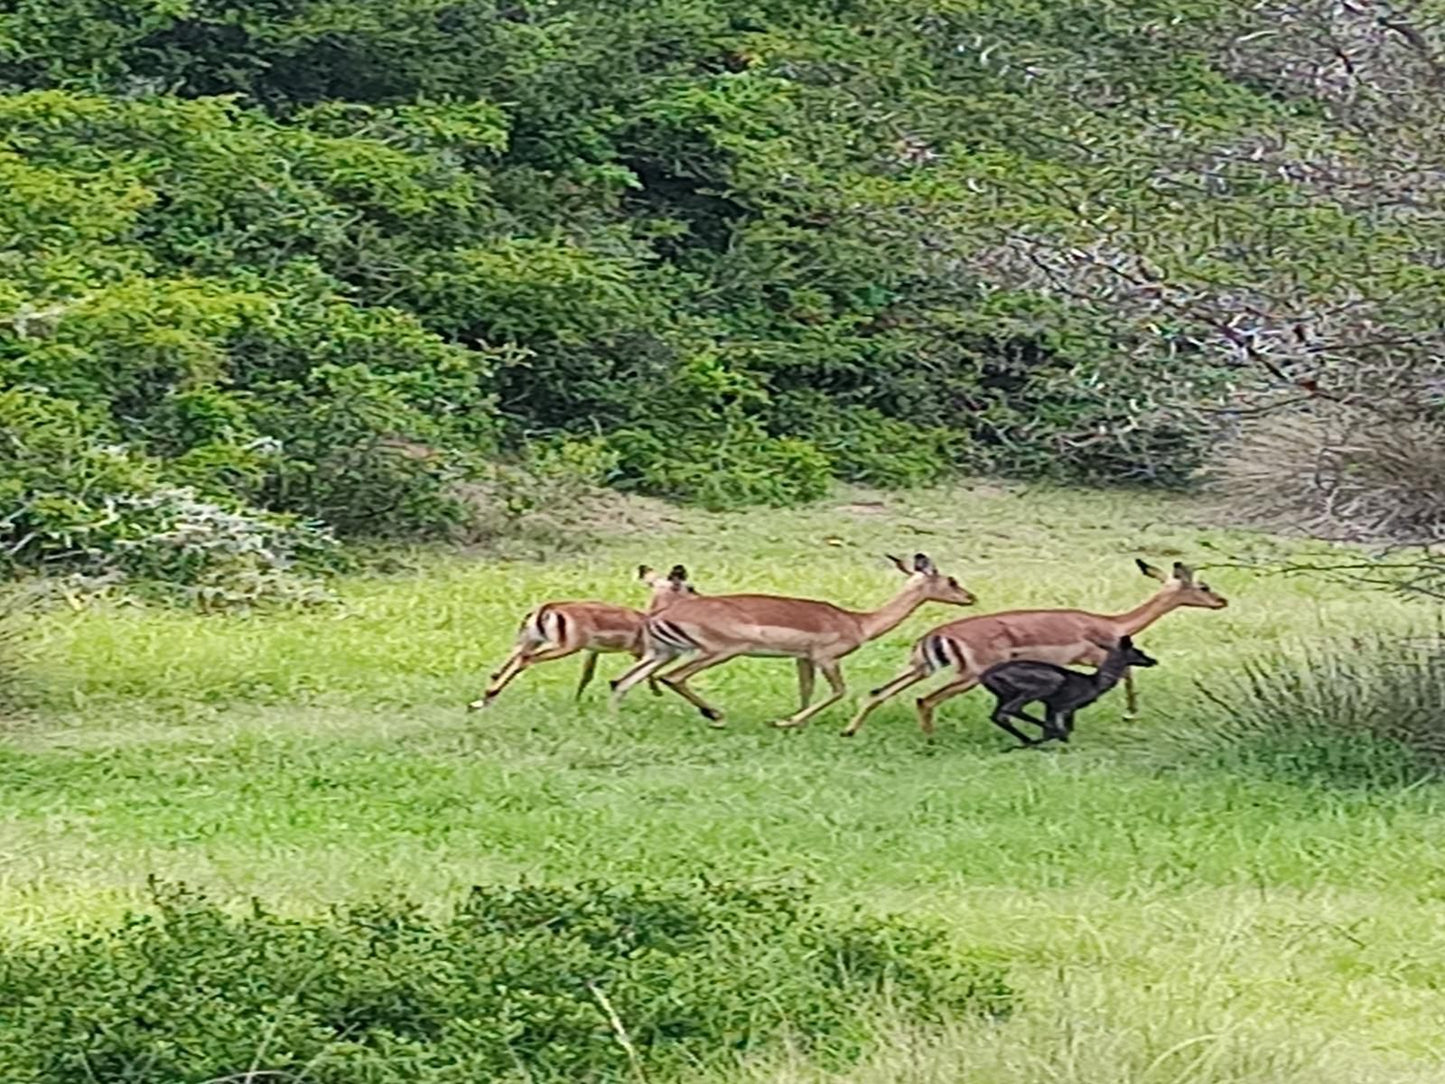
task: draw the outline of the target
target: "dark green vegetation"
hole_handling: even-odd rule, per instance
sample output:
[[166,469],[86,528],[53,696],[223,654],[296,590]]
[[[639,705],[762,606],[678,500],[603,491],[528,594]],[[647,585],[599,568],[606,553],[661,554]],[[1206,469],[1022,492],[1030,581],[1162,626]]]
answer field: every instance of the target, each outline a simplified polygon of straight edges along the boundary
[[1098,238],[1113,237],[1162,276],[1186,272],[1216,283],[1286,274],[1313,298],[1334,296],[1340,266],[1368,269],[1369,292],[1399,297],[1435,274],[1416,259],[1426,220],[1408,225],[1349,202],[1321,203],[1316,179],[1246,152],[1260,139],[1348,164],[1352,134],[1280,66],[1278,36],[1245,33],[1268,15],[1238,4],[907,0],[507,0],[285,0],[277,3],[20,0],[0,19],[0,560],[10,567],[110,572],[192,586],[201,598],[256,594],[286,568],[326,561],[328,538],[470,530],[478,505],[534,500],[507,476],[567,477],[722,506],[815,498],[833,477],[889,485],[925,482],[960,468],[1076,479],[1182,484],[1200,463],[1211,426],[1199,410],[1251,374],[1201,342],[1200,321],[1048,278],[1041,238],[1109,257]]
[[998,965],[968,963],[949,951],[943,931],[926,924],[826,917],[796,891],[704,883],[671,890],[608,887],[476,889],[444,920],[402,902],[347,907],[320,919],[283,919],[259,907],[237,919],[187,891],[163,890],[154,909],[112,931],[0,954],[0,1074],[10,1084],[65,1084],[80,1079],[139,1084],[230,1079],[247,1074],[328,1084],[490,1081],[623,1081],[689,1065],[726,1067],[791,1033],[824,1062],[855,1051],[884,1000],[920,1020],[1009,1013],[1013,996]]
[[[837,736],[859,694],[897,672],[915,635],[962,611],[930,606],[846,662],[851,697],[799,733],[766,726],[795,696],[794,670],[785,660],[738,660],[707,675],[698,688],[729,711],[730,726],[714,731],[676,697],[636,696],[609,722],[601,680],[573,707],[578,659],[535,667],[483,715],[464,712],[510,644],[522,609],[550,597],[641,599],[634,566],[686,561],[701,591],[778,590],[870,607],[898,588],[882,553],[914,540],[979,596],[979,611],[1043,604],[1123,611],[1152,591],[1133,559],[1281,558],[1298,550],[1266,537],[1206,527],[1208,507],[1174,498],[970,487],[885,496],[858,492],[808,509],[720,514],[662,509],[588,554],[545,564],[428,557],[393,575],[341,578],[337,608],[219,616],[128,606],[62,609],[28,619],[30,712],[8,724],[0,751],[0,932],[21,953],[51,941],[73,962],[76,927],[113,925],[126,909],[148,907],[147,875],[203,885],[228,915],[245,915],[253,896],[287,919],[331,945],[347,928],[324,919],[330,906],[399,894],[420,903],[446,960],[445,917],[472,885],[639,885],[642,898],[671,898],[699,875],[741,886],[809,875],[821,919],[751,937],[772,975],[749,970],[758,1041],[737,1063],[659,1064],[649,1081],[738,1084],[1437,1084],[1445,1061],[1439,985],[1445,967],[1440,786],[1400,770],[1399,752],[1349,731],[1394,725],[1403,701],[1376,683],[1330,688],[1325,643],[1407,631],[1415,615],[1384,596],[1332,583],[1206,568],[1229,609],[1172,613],[1137,639],[1160,665],[1138,675],[1142,718],[1125,722],[1117,692],[1089,710],[1066,751],[1004,753],[1011,741],[987,721],[990,699],[975,692],[944,705],[935,741],[922,739],[907,697],[884,706],[852,742]],[[936,949],[964,966],[997,960],[1017,998],[1007,1019],[919,1010],[903,989],[810,1044],[791,1027],[800,999],[831,1004],[835,991],[780,948],[795,933],[845,930],[855,909],[947,930]],[[590,1064],[617,1066],[625,1056],[585,987],[596,955],[562,999],[588,1016]],[[1244,668],[1266,662],[1272,675],[1307,674],[1310,693],[1251,701]],[[630,1035],[655,1017],[613,1004]],[[226,1049],[262,1050],[263,1028]],[[616,676],[626,660],[603,659],[598,679]],[[384,964],[355,960],[358,980]],[[218,923],[228,938],[249,920]],[[685,887],[685,911],[705,904]],[[739,986],[716,987],[721,1007]]]

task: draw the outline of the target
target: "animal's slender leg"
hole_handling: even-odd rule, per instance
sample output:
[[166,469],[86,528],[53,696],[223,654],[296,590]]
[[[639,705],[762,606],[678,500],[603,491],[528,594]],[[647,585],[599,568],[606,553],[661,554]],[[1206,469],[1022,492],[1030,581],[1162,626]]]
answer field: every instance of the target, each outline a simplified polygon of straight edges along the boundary
[[978,676],[969,672],[942,686],[926,696],[919,698],[916,703],[920,726],[924,733],[930,735],[934,733],[934,711],[941,702],[968,691],[978,683]]
[[815,668],[813,662],[806,658],[797,658],[797,665],[799,700],[799,711],[806,709],[810,704],[813,694],[815,683]]
[[810,718],[843,698],[846,694],[846,686],[837,660],[820,661],[818,665],[831,688],[831,694],[812,707],[805,706],[792,716],[786,719],[777,721],[773,725],[780,728],[803,727]]
[[501,677],[525,655],[529,646],[535,647],[539,645],[522,644],[515,647],[498,668],[489,675],[489,681],[495,681]]
[[921,668],[912,667],[879,688],[872,690],[851,721],[842,732],[842,736],[849,737],[854,736],[868,715],[884,702],[903,690],[925,679],[928,675],[928,670]]
[[597,664],[598,652],[588,650],[582,667],[580,680],[574,696],[574,700],[580,700],[585,689],[593,678]]
[[697,674],[736,657],[740,652],[732,651],[723,653],[704,654],[666,673],[659,675],[659,681],[697,707],[701,714],[715,726],[724,726],[723,713],[709,704],[686,685],[687,681]]
[[1017,739],[1023,747],[1034,745],[1040,740],[1028,737],[1009,721],[1008,716],[1020,717],[1032,723],[1037,721],[1022,711],[1022,706],[1028,702],[1027,696],[1018,696],[998,704],[991,716],[991,721]]
[[1044,728],[1045,740],[1051,739],[1066,743],[1069,739],[1067,713],[1051,709],[1047,715],[1047,721]]
[[660,668],[675,660],[677,655],[670,653],[645,656],[630,668],[620,677],[610,683],[613,691],[609,701],[609,713],[615,715],[621,700],[632,687],[644,679],[649,679]]
[[[660,698],[663,694],[662,687],[658,684],[655,673],[646,678],[649,689],[653,696]],[[643,657],[643,653],[639,651],[635,658],[639,660]]]
[[1126,669],[1123,680],[1125,688],[1126,706],[1124,718],[1128,720],[1136,719],[1138,715],[1138,707],[1132,671]]
[[489,705],[512,680],[526,669],[538,663],[550,661],[568,656],[582,649],[578,646],[560,646],[558,647],[546,648],[531,654],[521,656],[509,672],[489,685],[482,699],[473,702],[468,706],[472,710],[478,710]]
[[1007,712],[1020,720],[1028,722],[1039,727],[1044,732],[1048,732],[1048,723],[1046,718],[1042,718],[1031,715],[1019,708],[1018,710]]

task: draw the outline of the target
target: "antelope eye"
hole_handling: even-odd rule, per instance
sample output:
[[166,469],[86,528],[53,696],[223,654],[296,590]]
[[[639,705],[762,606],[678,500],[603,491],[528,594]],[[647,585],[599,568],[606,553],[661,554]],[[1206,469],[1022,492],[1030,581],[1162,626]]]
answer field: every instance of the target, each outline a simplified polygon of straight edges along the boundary
[[960,586],[959,585],[955,577],[950,576],[947,581],[949,586],[956,588]]

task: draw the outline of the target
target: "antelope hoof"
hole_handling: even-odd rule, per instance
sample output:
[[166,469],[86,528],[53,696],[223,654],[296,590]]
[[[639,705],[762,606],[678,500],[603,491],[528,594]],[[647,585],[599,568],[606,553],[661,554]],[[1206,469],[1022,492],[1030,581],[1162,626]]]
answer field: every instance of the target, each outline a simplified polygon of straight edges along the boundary
[[486,697],[472,702],[467,705],[467,711],[472,712],[481,711],[490,705],[491,701],[491,697]]
[[723,713],[713,708],[700,708],[699,710],[703,717],[708,720],[713,727],[718,728],[722,727],[726,725]]
[[805,724],[790,717],[774,721],[771,725],[775,728],[786,729],[797,728]]

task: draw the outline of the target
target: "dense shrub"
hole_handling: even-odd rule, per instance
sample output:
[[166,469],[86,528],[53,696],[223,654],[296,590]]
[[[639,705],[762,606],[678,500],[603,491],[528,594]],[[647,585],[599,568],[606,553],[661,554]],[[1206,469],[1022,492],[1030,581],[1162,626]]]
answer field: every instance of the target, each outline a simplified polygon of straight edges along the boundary
[[[213,609],[271,601],[316,601],[326,597],[312,577],[340,559],[329,531],[311,522],[246,506],[223,492],[216,496],[165,483],[162,464],[118,439],[102,443],[96,436],[115,432],[109,419],[37,391],[14,389],[0,392],[0,522],[11,542],[0,551],[0,570],[16,574],[29,567],[74,574],[109,584],[117,578]],[[244,463],[244,447],[231,464]]]
[[1283,780],[1351,787],[1396,787],[1440,776],[1445,769],[1445,639],[1437,632],[1412,638],[1376,631],[1316,646],[1262,656],[1246,663],[1240,676],[1202,690],[1221,712],[1216,719],[1194,730],[1171,730],[1162,740],[1173,750],[1229,768]]
[[[449,534],[472,513],[456,496],[532,444],[601,439],[616,457],[608,481],[628,489],[720,506],[810,499],[833,477],[891,485],[924,483],[961,468],[1067,480],[1186,485],[1212,445],[1212,405],[1239,388],[1239,355],[1294,336],[1238,322],[1261,305],[1238,276],[1280,276],[1344,314],[1335,268],[1368,270],[1373,298],[1431,289],[1429,215],[1400,223],[1319,193],[1320,177],[1353,177],[1349,127],[1260,83],[1285,35],[1232,37],[1224,10],[1190,1],[939,5],[921,0],[732,5],[712,0],[398,0],[292,0],[279,4],[19,0],[0,14],[0,388],[21,387],[87,419],[94,444],[121,449],[156,486],[187,487],[224,506],[318,518],[344,536]],[[29,545],[16,549],[22,565],[45,559]],[[0,553],[22,538],[0,527]],[[1418,169],[1399,184],[1435,183]]]
[[[1304,529],[1317,538],[1417,548],[1445,541],[1445,425],[1438,405],[1430,417],[1427,389],[1421,389],[1421,416],[1409,417],[1382,410],[1367,414],[1322,404],[1249,422],[1220,461],[1215,491],[1230,515],[1242,521],[1267,527]],[[1415,559],[1413,570],[1425,586],[1445,596],[1439,557],[1428,553]]]
[[958,955],[933,928],[903,921],[830,917],[793,891],[704,882],[680,888],[603,886],[478,888],[444,919],[404,903],[380,902],[342,908],[321,919],[284,919],[261,908],[233,917],[185,890],[164,889],[153,909],[113,929],[70,936],[48,946],[0,949],[0,1076],[15,1083],[165,1081],[181,1084],[246,1077],[303,1078],[322,1084],[483,1080],[602,1081],[653,1078],[699,1064],[725,1066],[738,1054],[789,1038],[827,1059],[847,1058],[868,1039],[868,1015],[884,1001],[923,1022],[972,1013],[1007,1015],[1015,999],[999,966]]

